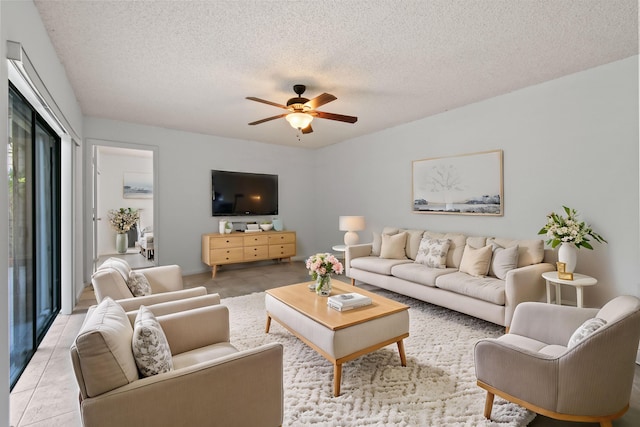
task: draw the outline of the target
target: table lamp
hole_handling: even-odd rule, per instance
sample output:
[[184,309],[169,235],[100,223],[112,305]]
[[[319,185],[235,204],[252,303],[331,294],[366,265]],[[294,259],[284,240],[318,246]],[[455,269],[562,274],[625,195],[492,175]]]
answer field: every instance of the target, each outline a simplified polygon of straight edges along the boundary
[[365,229],[365,221],[364,216],[339,216],[339,231],[346,231],[344,238],[344,242],[346,246],[358,244],[359,237],[356,231],[360,231]]

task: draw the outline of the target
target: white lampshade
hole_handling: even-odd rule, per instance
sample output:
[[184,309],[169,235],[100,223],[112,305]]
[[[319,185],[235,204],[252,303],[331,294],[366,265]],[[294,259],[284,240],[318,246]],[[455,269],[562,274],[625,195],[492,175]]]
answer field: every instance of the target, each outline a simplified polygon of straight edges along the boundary
[[344,238],[345,245],[354,245],[358,243],[359,237],[356,231],[360,231],[365,229],[365,221],[364,216],[339,216],[339,231],[346,231]]
[[289,114],[285,117],[292,127],[296,129],[303,129],[307,127],[311,122],[314,118],[310,114],[302,113],[296,112],[298,113],[293,113]]

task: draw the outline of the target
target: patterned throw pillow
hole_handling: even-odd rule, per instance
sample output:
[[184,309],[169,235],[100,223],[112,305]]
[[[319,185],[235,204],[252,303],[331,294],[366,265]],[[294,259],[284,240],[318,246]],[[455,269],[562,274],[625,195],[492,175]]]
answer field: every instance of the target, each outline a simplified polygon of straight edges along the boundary
[[607,323],[604,319],[598,318],[591,318],[586,321],[579,327],[576,330],[572,335],[570,339],[568,344],[568,348],[572,348],[585,339],[591,335],[597,330],[602,327]]
[[135,321],[132,342],[132,350],[137,367],[143,377],[151,376],[162,373],[171,371],[173,369],[171,352],[165,335],[160,325],[154,315],[149,309],[141,305]]
[[134,297],[144,296],[152,294],[151,288],[147,278],[141,273],[132,270],[129,274],[129,280],[127,281],[127,285]]
[[446,268],[446,260],[450,245],[450,239],[431,239],[426,237],[421,240],[415,262],[420,263],[432,268],[437,268],[442,269]]

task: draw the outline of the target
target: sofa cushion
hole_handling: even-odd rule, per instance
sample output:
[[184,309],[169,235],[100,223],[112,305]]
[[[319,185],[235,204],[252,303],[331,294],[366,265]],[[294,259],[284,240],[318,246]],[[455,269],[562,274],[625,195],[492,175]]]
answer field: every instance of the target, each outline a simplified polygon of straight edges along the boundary
[[446,239],[434,239],[425,237],[421,241],[417,256],[415,262],[420,264],[424,264],[428,267],[442,269],[446,268],[446,260],[450,245],[450,240]]
[[435,287],[436,278],[444,274],[452,273],[458,271],[454,268],[432,268],[416,262],[395,265],[391,269],[391,274],[395,277],[412,282],[428,286]]
[[509,271],[517,268],[519,252],[519,246],[517,245],[506,248],[498,246],[494,241],[493,248],[493,253],[489,270],[489,275],[505,280],[508,272]]
[[420,244],[423,238],[424,230],[406,230],[407,235],[407,239],[405,249],[407,258],[414,260],[416,259]]
[[499,279],[490,277],[474,277],[462,272],[457,272],[443,275],[436,278],[436,287],[454,292],[499,305],[505,305],[505,282]]
[[132,349],[134,358],[137,366],[142,376],[147,377],[173,370],[172,357],[167,339],[154,314],[145,306],[141,305],[134,323],[134,327],[132,341]]
[[446,267],[459,268],[466,241],[466,237],[464,234],[456,233],[439,233],[426,230],[423,236],[426,237],[438,239],[449,239],[450,241],[449,253],[447,255]]
[[148,280],[144,274],[132,270],[130,273],[129,278],[127,282],[128,287],[134,297],[144,296],[152,294],[151,287]]
[[97,272],[98,271],[105,269],[111,268],[117,271],[121,274],[122,279],[126,282],[128,281],[131,270],[132,271],[130,267],[126,261],[116,258],[112,257],[108,259],[97,268]]
[[460,272],[466,273],[472,276],[479,277],[483,277],[487,275],[491,261],[492,253],[492,246],[486,246],[476,249],[468,245],[466,245],[459,268]]
[[351,260],[350,267],[374,273],[385,275],[391,275],[391,270],[394,266],[406,263],[413,263],[413,261],[406,259],[385,259],[374,256],[370,256],[366,257],[359,257]]
[[390,235],[384,234],[381,237],[382,241],[380,253],[380,258],[389,259],[406,259],[406,254],[405,249],[407,233],[402,232],[394,235]]
[[376,256],[380,256],[381,246],[382,241],[381,240],[381,234],[393,235],[398,233],[400,229],[393,227],[384,227],[381,233],[373,232],[373,238],[371,255]]
[[522,267],[537,264],[542,262],[544,257],[544,244],[543,240],[513,240],[501,238],[491,238],[487,240],[487,244],[493,244],[494,242],[501,247],[506,248],[518,245],[519,249],[518,262],[518,267]]
[[108,296],[100,304],[90,310],[84,323],[75,340],[74,345],[82,375],[87,396],[94,397],[132,382],[138,379],[138,372],[131,348],[133,330],[124,309]]
[[238,352],[238,351],[230,342],[222,342],[220,343],[213,344],[188,351],[173,356],[173,363],[174,369],[180,369],[198,364],[199,363],[206,362]]
[[131,292],[127,285],[127,281],[124,280],[120,272],[114,268],[106,267],[97,270],[92,276],[92,282],[97,299],[100,303],[107,295],[115,300],[118,300],[132,297]]
[[531,352],[535,352],[553,357],[558,357],[566,352],[567,348],[559,345],[550,345],[534,339],[514,334],[507,334],[498,338],[498,340],[515,347],[527,350]]
[[468,236],[466,240],[466,245],[468,245],[473,248],[478,249],[486,246],[486,244],[487,238],[483,236]]

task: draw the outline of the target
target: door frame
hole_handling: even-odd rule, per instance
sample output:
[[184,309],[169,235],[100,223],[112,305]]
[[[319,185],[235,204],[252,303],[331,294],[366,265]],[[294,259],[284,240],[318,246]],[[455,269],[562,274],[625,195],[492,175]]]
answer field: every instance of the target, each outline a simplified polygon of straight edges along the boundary
[[84,207],[83,211],[84,223],[84,247],[88,249],[84,252],[83,263],[83,275],[85,283],[89,283],[92,275],[96,268],[97,256],[96,233],[97,233],[96,216],[94,212],[96,193],[96,181],[94,175],[94,155],[99,147],[112,147],[136,150],[151,151],[153,158],[153,210],[154,244],[155,251],[153,263],[158,266],[161,253],[161,232],[158,227],[159,213],[159,184],[158,180],[159,152],[159,146],[92,138],[85,139],[86,146],[83,151],[84,157],[83,179],[85,183],[84,188]]

